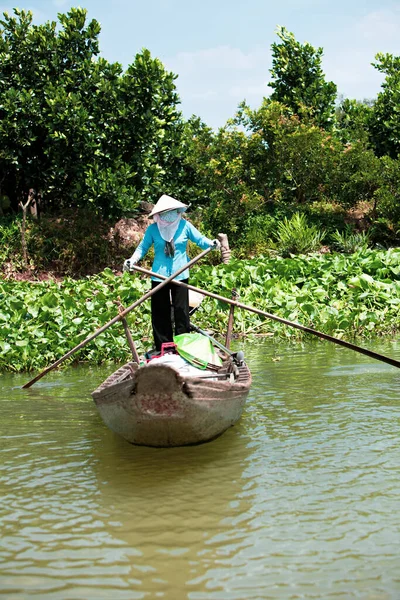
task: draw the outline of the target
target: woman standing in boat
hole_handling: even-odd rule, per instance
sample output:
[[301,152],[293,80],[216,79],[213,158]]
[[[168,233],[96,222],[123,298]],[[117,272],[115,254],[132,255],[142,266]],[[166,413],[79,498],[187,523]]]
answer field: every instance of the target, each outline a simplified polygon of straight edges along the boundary
[[[154,207],[149,216],[154,218],[154,223],[148,226],[143,239],[131,257],[125,261],[123,267],[124,271],[130,270],[132,265],[136,264],[146,255],[150,248],[154,245],[154,259],[152,267],[152,271],[166,277],[170,276],[189,261],[187,254],[187,244],[189,240],[204,250],[210,247],[219,248],[220,244],[217,239],[211,240],[204,236],[190,223],[181,217],[188,207],[184,204],[168,195],[162,195]],[[161,350],[162,343],[173,341],[173,331],[171,309],[171,299],[174,313],[175,336],[190,331],[188,289],[171,283],[152,296],[151,301],[152,326],[155,345],[157,350]],[[175,279],[188,283],[189,270],[185,270]],[[159,279],[152,277],[152,289],[160,283]]]

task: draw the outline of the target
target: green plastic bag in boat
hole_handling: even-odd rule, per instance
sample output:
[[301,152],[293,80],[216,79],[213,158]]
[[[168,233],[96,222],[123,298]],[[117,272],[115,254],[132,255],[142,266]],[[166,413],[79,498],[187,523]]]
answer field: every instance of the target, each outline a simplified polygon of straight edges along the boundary
[[177,346],[177,350],[180,355],[191,364],[201,369],[206,369],[209,364],[216,366],[221,366],[222,362],[211,342],[207,337],[199,333],[192,332],[176,335],[173,339]]

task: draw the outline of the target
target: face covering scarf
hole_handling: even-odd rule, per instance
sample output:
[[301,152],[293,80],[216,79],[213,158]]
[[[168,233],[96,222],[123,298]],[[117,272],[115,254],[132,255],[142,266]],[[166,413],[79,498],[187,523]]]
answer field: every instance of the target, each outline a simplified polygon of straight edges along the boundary
[[154,215],[154,220],[156,223],[160,234],[162,238],[166,242],[164,251],[167,257],[173,257],[175,253],[175,247],[173,237],[179,225],[181,218],[181,214],[178,210],[174,209],[175,210],[166,211],[162,213]]

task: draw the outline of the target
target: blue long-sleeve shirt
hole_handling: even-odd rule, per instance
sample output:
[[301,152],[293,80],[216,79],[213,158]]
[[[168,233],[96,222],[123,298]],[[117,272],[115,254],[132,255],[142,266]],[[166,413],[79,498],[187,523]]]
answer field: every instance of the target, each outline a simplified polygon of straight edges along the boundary
[[[193,242],[203,250],[212,246],[213,242],[202,234],[190,223],[182,218],[173,238],[175,247],[175,252],[174,257],[169,257],[165,255],[165,241],[160,234],[156,223],[151,224],[147,228],[143,239],[138,246],[132,257],[135,262],[140,261],[147,253],[153,244],[154,246],[154,259],[152,267],[152,271],[161,275],[168,277],[189,262],[187,251],[187,244],[189,240]],[[189,268],[176,277],[177,280],[189,279]],[[159,281],[157,277],[152,277],[153,280]]]

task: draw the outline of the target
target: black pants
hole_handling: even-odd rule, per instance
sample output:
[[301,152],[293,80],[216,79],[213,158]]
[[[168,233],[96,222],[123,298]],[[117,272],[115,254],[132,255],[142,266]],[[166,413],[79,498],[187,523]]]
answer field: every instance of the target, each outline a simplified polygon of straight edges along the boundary
[[[168,284],[158,292],[151,296],[151,307],[153,334],[156,349],[161,351],[161,344],[167,342],[173,342],[173,322],[174,320],[175,336],[190,331],[189,305],[188,293],[188,289],[174,284]],[[161,282],[152,281],[152,290]],[[188,278],[182,282],[188,284]]]

